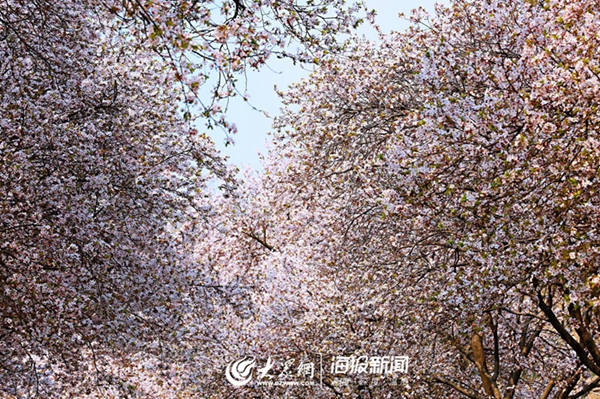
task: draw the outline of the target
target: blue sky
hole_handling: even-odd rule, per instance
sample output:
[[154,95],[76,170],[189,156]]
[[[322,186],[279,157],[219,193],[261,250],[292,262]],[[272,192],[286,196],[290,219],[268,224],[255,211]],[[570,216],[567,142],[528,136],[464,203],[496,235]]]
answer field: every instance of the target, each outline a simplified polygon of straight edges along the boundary
[[[256,170],[261,170],[258,152],[265,152],[265,144],[269,138],[268,132],[271,128],[272,120],[254,109],[240,98],[234,98],[230,103],[227,113],[230,121],[236,124],[238,132],[233,138],[236,144],[224,147],[224,133],[218,129],[214,131],[213,138],[221,152],[229,157],[229,161],[242,169],[248,166]],[[283,90],[292,83],[300,80],[308,76],[309,72],[287,60],[272,59],[260,72],[251,71],[247,73],[247,90],[250,97],[249,102],[255,107],[268,113],[271,117],[277,115],[281,106],[281,102],[274,89],[274,85]],[[413,8],[422,7],[432,13],[434,4],[441,1],[427,0],[410,0],[406,1],[390,0],[365,0],[369,9],[374,9],[378,12],[376,20],[384,32],[404,30],[409,24],[397,15],[402,12],[408,15]],[[364,27],[358,32],[373,40],[378,40],[374,30]]]

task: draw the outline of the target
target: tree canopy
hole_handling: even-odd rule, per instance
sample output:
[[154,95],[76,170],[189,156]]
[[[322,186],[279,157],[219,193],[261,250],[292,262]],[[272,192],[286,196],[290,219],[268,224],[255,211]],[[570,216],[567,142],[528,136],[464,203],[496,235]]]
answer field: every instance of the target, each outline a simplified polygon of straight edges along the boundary
[[[597,26],[599,3],[591,1],[513,1],[454,1],[447,7],[439,6],[434,17],[416,10],[411,30],[382,38],[382,43],[356,42],[345,55],[328,60],[308,79],[283,95],[289,109],[280,117],[264,175],[241,201],[241,209],[232,213],[237,219],[236,246],[245,239],[264,255],[222,260],[250,282],[261,281],[265,293],[254,302],[264,307],[260,314],[273,315],[271,338],[277,347],[351,355],[406,353],[412,360],[408,387],[375,380],[366,383],[358,378],[348,388],[330,386],[329,395],[346,394],[356,397],[382,397],[400,395],[417,398],[580,398],[598,385],[598,244],[600,148],[598,138],[599,63]],[[232,246],[227,242],[218,251],[223,255]],[[238,246],[234,253],[253,253]]]
[[208,179],[219,179],[224,191],[232,189],[232,168],[226,166],[207,135],[193,121],[198,118],[231,131],[234,127],[220,115],[218,100],[235,94],[235,76],[265,63],[270,54],[295,39],[302,47],[296,58],[306,59],[307,54],[336,49],[335,36],[356,23],[357,6],[346,7],[341,0],[300,3],[292,1],[33,1],[11,0],[0,3],[0,395],[12,397],[120,397],[137,393],[149,397],[185,394],[184,371],[178,370],[206,334],[182,329],[192,322],[207,319],[211,300],[197,290],[210,277],[190,258],[195,230],[201,230],[207,219]]
[[[4,397],[297,397],[560,399],[583,397],[600,384],[599,240],[600,204],[599,194],[600,4],[595,0],[454,0],[431,15],[416,9],[409,30],[382,36],[377,43],[358,38],[339,44],[336,37],[357,23],[356,8],[341,1],[306,2],[226,1],[44,2],[9,1],[0,8],[1,89],[0,240],[0,379]],[[193,121],[197,117],[231,131],[235,128],[221,115],[218,100],[236,94],[234,73],[259,66],[292,38],[305,46],[294,58],[319,61],[311,77],[282,94],[286,108],[278,119],[263,174],[237,178]],[[410,369],[401,381],[348,374],[351,383],[339,386],[330,373],[323,376],[324,387],[231,385],[223,377],[226,364],[250,354],[263,358],[288,353],[356,356],[401,354],[410,357]],[[217,177],[223,190],[210,194],[207,183]]]

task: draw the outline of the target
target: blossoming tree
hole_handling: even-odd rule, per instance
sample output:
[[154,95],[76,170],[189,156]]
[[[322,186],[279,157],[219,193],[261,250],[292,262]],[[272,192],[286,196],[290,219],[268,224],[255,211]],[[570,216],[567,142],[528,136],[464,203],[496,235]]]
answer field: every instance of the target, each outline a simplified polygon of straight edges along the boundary
[[59,2],[10,0],[0,6],[0,395],[10,397],[63,397],[108,396],[183,397],[188,387],[199,388],[199,382],[182,379],[190,356],[213,336],[200,328],[217,296],[207,297],[201,289],[211,278],[189,258],[191,238],[207,219],[206,180],[217,177],[226,186],[232,182],[230,173],[208,137],[193,126],[194,111],[211,125],[219,124],[230,132],[235,128],[219,115],[218,100],[235,94],[236,74],[263,65],[270,55],[294,39],[303,49],[293,57],[306,61],[310,55],[336,48],[334,37],[356,23],[355,8],[336,0],[299,4],[294,1],[63,1]]
[[359,42],[343,56],[323,63],[310,79],[292,88],[284,97],[289,107],[277,124],[276,143],[269,157],[264,178],[241,200],[234,197],[228,232],[230,244],[212,246],[223,255],[220,264],[224,271],[245,280],[250,303],[262,310],[254,317],[242,317],[258,337],[273,339],[274,347],[334,354],[409,354],[412,366],[406,385],[355,376],[355,384],[338,388],[328,376],[322,395],[348,394],[358,397],[383,397],[400,393],[409,397],[530,398],[582,398],[599,384],[597,337],[600,329],[597,300],[600,147],[598,137],[599,70],[598,2],[589,0],[568,1],[458,1],[439,7],[434,18],[418,11],[412,16],[415,25],[405,33],[386,37],[380,45]]

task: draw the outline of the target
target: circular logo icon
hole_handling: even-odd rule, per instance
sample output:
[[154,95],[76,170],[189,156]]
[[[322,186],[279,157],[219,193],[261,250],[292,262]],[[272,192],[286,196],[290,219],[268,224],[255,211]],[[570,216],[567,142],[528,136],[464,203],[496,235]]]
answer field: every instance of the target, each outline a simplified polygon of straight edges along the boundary
[[226,378],[233,386],[240,387],[250,382],[252,378],[251,372],[254,366],[256,361],[254,357],[246,357],[240,360],[233,361],[228,364],[226,368]]

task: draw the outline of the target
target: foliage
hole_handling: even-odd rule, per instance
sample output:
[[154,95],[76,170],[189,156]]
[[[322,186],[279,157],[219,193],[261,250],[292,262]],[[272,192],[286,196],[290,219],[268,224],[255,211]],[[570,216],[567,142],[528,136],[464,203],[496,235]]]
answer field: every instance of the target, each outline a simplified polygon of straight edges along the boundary
[[[204,95],[216,99],[233,95],[235,74],[264,64],[272,51],[294,39],[304,47],[297,56],[334,48],[333,37],[355,22],[354,7],[345,7],[342,1],[327,0],[300,5],[293,1],[63,1],[59,2],[10,0],[0,3],[0,394],[8,397],[183,396],[189,385],[197,390],[198,382],[185,379],[198,345],[205,345],[212,333],[201,329],[217,297],[208,297],[199,288],[211,278],[190,259],[192,238],[207,222],[207,180],[217,177],[228,191],[232,175],[206,135],[193,128],[191,109],[179,110],[181,103],[194,104]],[[219,117],[218,104],[208,104],[200,113],[232,131],[233,127]],[[212,75],[219,79],[213,88],[206,83]]]
[[[418,10],[411,16],[415,24],[408,32],[385,37],[379,46],[359,41],[345,56],[323,61],[310,79],[294,87],[284,96],[289,108],[277,123],[276,144],[267,160],[265,177],[242,197],[229,220],[231,241],[218,248],[219,254],[234,253],[234,259],[221,259],[223,269],[243,280],[248,290],[250,302],[259,308],[253,329],[263,328],[257,339],[274,341],[272,348],[340,354],[408,354],[411,358],[410,387],[389,385],[389,381],[357,381],[346,390],[331,385],[328,393],[377,398],[402,394],[408,397],[533,398],[579,398],[598,385],[598,247],[600,148],[598,139],[599,65],[597,24],[599,5],[596,1],[457,1],[447,7],[439,6],[433,18]],[[248,257],[262,247],[262,255]]]

